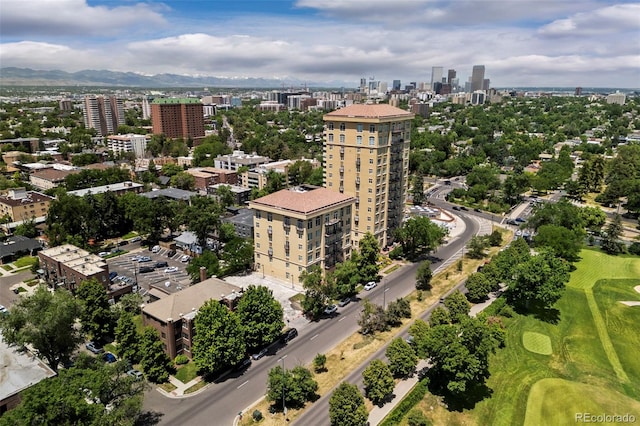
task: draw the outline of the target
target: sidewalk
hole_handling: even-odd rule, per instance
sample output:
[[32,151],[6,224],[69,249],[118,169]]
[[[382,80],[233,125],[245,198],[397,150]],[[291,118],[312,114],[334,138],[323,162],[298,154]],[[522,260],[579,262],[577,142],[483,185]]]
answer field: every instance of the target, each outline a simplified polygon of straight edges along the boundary
[[172,391],[168,392],[159,387],[156,388],[160,393],[167,397],[172,398],[181,398],[187,396],[191,396],[196,394],[202,391],[207,388],[207,385],[198,390],[192,393],[185,395],[185,391],[198,383],[203,379],[199,376],[192,380],[186,383],[184,383],[172,376],[169,377],[169,382],[177,388]]

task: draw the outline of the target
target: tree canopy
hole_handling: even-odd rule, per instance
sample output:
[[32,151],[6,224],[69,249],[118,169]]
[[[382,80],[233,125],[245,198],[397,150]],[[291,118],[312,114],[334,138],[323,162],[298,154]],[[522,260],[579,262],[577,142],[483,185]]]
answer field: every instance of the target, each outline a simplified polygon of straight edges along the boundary
[[346,382],[342,382],[331,395],[329,402],[329,415],[332,426],[362,426],[367,422],[368,414],[365,404],[364,398],[357,386]]
[[279,338],[284,327],[283,314],[283,309],[279,302],[273,297],[273,292],[267,287],[250,285],[245,291],[235,311],[244,330],[244,334],[247,350],[251,352],[273,342]]

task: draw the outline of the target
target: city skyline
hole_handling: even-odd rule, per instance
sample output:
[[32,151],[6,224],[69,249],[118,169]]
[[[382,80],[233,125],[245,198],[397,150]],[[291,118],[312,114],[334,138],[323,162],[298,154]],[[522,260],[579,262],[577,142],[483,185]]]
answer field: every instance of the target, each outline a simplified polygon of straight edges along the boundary
[[360,78],[373,76],[380,81],[431,81],[432,67],[456,70],[461,84],[471,75],[473,65],[483,64],[493,86],[640,87],[640,49],[634,41],[640,40],[640,3],[599,1],[535,2],[478,1],[433,2],[420,0],[382,1],[337,0],[237,1],[233,2],[193,1],[138,2],[129,0],[32,0],[28,1],[6,0],[0,3],[0,66],[74,72],[87,69],[101,69],[153,75],[164,73],[199,76],[275,78],[348,83],[355,88]]

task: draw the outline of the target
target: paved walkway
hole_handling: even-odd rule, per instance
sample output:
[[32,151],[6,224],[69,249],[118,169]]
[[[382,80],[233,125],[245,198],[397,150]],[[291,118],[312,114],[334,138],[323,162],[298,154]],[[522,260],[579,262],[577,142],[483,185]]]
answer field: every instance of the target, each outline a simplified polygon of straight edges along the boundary
[[200,382],[203,379],[199,376],[192,380],[186,383],[182,382],[173,376],[169,376],[169,382],[177,388],[170,392],[164,390],[158,386],[157,389],[158,391],[167,397],[172,398],[178,398],[196,395],[208,386],[205,386],[198,390],[194,392],[185,395],[185,391]]

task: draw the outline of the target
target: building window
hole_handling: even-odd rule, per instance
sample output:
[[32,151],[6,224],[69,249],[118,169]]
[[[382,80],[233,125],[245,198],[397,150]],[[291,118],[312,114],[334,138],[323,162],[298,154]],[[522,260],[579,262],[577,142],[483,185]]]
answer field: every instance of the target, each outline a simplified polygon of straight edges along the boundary
[[375,146],[375,137],[371,136],[369,138],[369,146]]
[[298,249],[301,250],[303,249],[303,245],[302,244],[298,244]]
[[258,242],[256,242],[256,247],[259,248],[260,248],[260,243]]
[[329,122],[328,125],[328,129],[330,130],[334,130],[334,124],[333,122]]
[[361,135],[357,135],[356,137],[356,141],[358,145],[361,145],[362,143],[362,137]]
[[343,144],[345,143],[345,136],[346,135],[342,134],[340,136],[340,143]]
[[313,222],[312,220],[308,220],[307,223],[307,229],[312,229],[313,227]]
[[374,124],[370,124],[369,127],[369,132],[371,133],[375,133],[375,126]]
[[258,219],[261,219],[261,211],[256,211],[255,213],[255,217]]
[[340,123],[340,131],[345,131],[346,127],[345,123]]
[[371,167],[369,170],[369,174],[373,174],[373,170]]
[[307,258],[308,263],[309,262],[312,262],[313,260],[313,254],[309,254]]
[[303,259],[302,255],[299,255],[298,258],[299,261],[302,261]]
[[286,272],[286,278],[289,279],[290,277],[290,273],[288,272]]
[[316,222],[316,226],[320,226],[322,222],[320,221],[322,221],[322,217],[321,216],[317,216],[319,217],[316,217],[315,222]]
[[288,268],[290,267],[290,263],[288,262],[286,262],[285,267]]
[[268,213],[267,215],[267,219],[270,223],[273,220],[272,213]]
[[360,133],[363,131],[363,125],[362,123],[358,123],[357,126],[357,132]]
[[374,163],[373,158],[370,158],[369,160],[369,164],[373,164]]
[[260,233],[256,233],[256,238],[260,238]]
[[307,246],[307,251],[311,251],[313,248],[313,242],[309,242]]
[[328,136],[328,142],[334,142],[334,135],[331,133],[329,133]]

